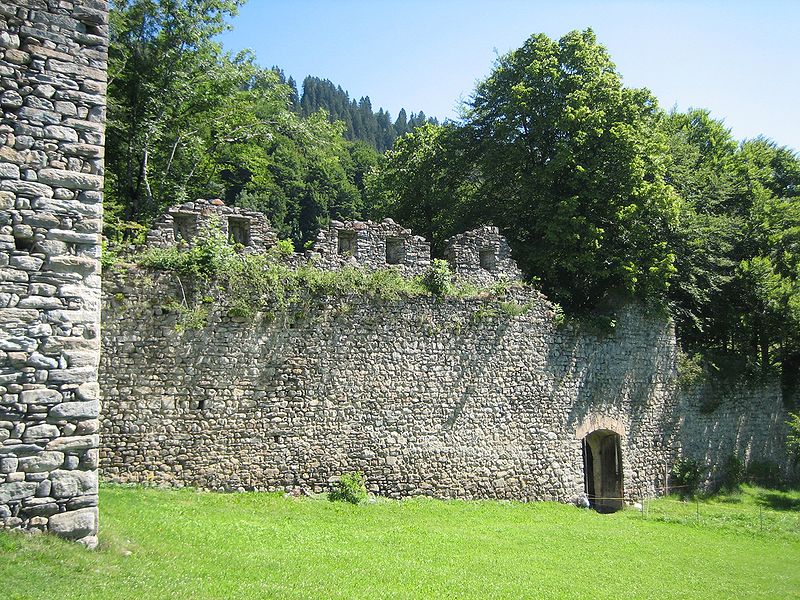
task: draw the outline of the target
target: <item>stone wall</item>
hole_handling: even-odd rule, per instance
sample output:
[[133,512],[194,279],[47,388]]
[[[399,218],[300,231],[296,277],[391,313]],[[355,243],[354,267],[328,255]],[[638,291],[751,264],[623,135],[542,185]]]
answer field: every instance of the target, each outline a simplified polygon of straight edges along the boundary
[[511,256],[511,249],[506,239],[500,233],[498,228],[490,225],[486,225],[481,227],[452,237],[446,240],[445,256],[454,272],[459,276],[483,285],[487,285],[502,280],[515,280],[522,279],[522,273]]
[[[681,392],[676,410],[677,421],[669,443],[679,455],[695,458],[705,464],[723,466],[730,455],[735,455],[749,463],[756,462],[773,463],[783,471],[783,476],[791,476],[785,443],[788,432],[788,413],[785,407],[778,377],[746,384],[741,382],[735,385],[726,385],[721,390],[706,384]],[[712,481],[721,478],[723,469],[718,469],[716,473],[704,473],[705,478]]]
[[395,268],[407,276],[421,275],[431,263],[431,252],[430,243],[422,237],[413,235],[411,230],[396,223],[391,219],[384,219],[380,224],[369,221],[331,221],[327,229],[320,230],[316,238],[311,255],[319,268],[336,269],[346,266],[351,266],[371,270]]
[[211,200],[199,199],[195,201],[172,206],[161,216],[156,221],[147,236],[147,246],[164,248],[175,245],[180,242],[191,244],[193,240],[203,229],[211,226],[216,222],[224,236],[232,243],[242,245],[245,251],[254,252],[265,252],[277,243],[277,237],[263,213],[236,207],[228,207],[219,199]]
[[[632,309],[621,316],[615,333],[602,336],[555,324],[550,304],[530,289],[505,302],[530,303],[531,309],[517,317],[498,300],[429,298],[383,303],[353,297],[317,299],[303,310],[246,323],[229,318],[223,309],[214,312],[204,330],[176,332],[177,316],[162,309],[163,299],[181,294],[170,274],[156,275],[151,287],[142,288],[143,275],[134,271],[106,279],[102,371],[104,401],[101,460],[102,475],[110,481],[187,485],[216,490],[326,490],[333,479],[347,470],[364,470],[373,492],[392,497],[421,493],[441,497],[573,500],[585,490],[581,440],[594,430],[609,430],[621,435],[625,496],[630,499],[658,493],[665,467],[678,450],[674,439],[682,426],[685,440],[713,419],[683,408],[675,394],[675,334],[667,322]],[[780,459],[772,430],[761,431],[763,420],[780,421],[782,408],[768,397],[718,416],[717,429],[727,431],[737,422],[737,447],[749,446],[753,455]],[[709,448],[709,457],[728,456],[729,436]]]
[[4,0],[0,5],[0,294],[0,524],[6,527],[48,530],[91,546],[96,543],[97,519],[98,402],[97,365],[100,342],[100,234],[101,230],[107,45],[107,3],[101,0]]

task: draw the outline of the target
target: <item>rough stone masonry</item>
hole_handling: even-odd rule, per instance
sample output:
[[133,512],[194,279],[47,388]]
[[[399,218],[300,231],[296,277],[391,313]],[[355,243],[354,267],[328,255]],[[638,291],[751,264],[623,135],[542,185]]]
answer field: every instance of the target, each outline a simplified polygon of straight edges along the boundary
[[610,467],[620,475],[614,491],[630,501],[662,492],[665,469],[677,456],[689,456],[720,467],[732,453],[747,461],[771,461],[785,466],[785,411],[778,386],[757,386],[727,395],[714,412],[703,412],[700,390],[682,391],[676,383],[676,342],[673,326],[663,315],[650,315],[634,306],[623,312],[613,334],[557,322],[552,304],[530,287],[513,291],[503,300],[488,297],[439,299],[424,297],[379,302],[362,296],[318,297],[297,309],[264,313],[249,322],[229,315],[221,298],[202,329],[177,331],[179,315],[163,306],[182,291],[174,273],[143,273],[135,268],[104,274],[103,347],[101,366],[103,397],[101,469],[104,479],[124,483],[149,483],[221,490],[326,490],[344,471],[363,470],[373,492],[392,498],[420,494],[442,497],[574,501],[587,491],[584,439],[594,432],[618,436],[619,462]]
[[94,547],[98,524],[97,491],[99,391],[97,373],[100,345],[100,266],[106,77],[108,34],[108,6],[104,0],[3,0],[0,4],[0,288],[0,526],[49,531]]

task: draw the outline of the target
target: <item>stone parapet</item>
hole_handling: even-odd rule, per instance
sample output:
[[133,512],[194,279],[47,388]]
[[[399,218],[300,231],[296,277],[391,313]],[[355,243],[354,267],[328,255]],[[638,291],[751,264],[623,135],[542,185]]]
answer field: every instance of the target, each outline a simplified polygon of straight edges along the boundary
[[522,273],[511,256],[511,250],[506,238],[501,235],[497,226],[486,225],[476,229],[456,235],[446,240],[445,258],[450,264],[455,274],[461,278],[469,280],[481,285],[487,285],[504,280],[522,280]]
[[422,237],[413,234],[411,230],[396,223],[391,219],[385,219],[379,223],[368,221],[331,221],[327,229],[321,230],[316,237],[311,254],[315,264],[321,268],[336,269],[346,266],[352,266],[372,270],[395,268],[408,277],[423,274],[431,262],[431,252],[430,243]]
[[203,228],[218,227],[229,242],[241,245],[246,252],[265,252],[275,245],[278,238],[263,213],[238,207],[227,207],[222,200],[217,199],[211,200],[199,199],[195,201],[172,206],[157,219],[147,236],[147,246],[165,248],[182,242],[190,246]]

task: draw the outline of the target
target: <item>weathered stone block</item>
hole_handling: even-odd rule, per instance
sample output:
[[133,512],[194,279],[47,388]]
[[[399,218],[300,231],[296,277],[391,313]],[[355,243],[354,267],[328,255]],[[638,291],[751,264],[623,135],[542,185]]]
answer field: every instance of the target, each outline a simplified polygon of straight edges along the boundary
[[18,465],[19,470],[28,473],[42,473],[51,471],[58,468],[63,464],[64,456],[63,452],[44,451],[36,455],[20,458]]
[[99,435],[90,435],[88,436],[80,436],[64,437],[53,440],[47,444],[46,449],[49,450],[64,452],[76,452],[98,447],[99,445]]
[[[71,128],[54,125],[48,125],[50,126],[45,126],[44,131],[45,136],[49,138],[70,142],[77,142],[79,138],[77,132]],[[68,185],[63,187],[69,187]]]
[[0,459],[0,474],[8,474],[17,471],[19,458],[14,457],[4,457]]
[[[4,180],[0,182],[0,190],[9,191],[21,196],[32,198],[52,198],[53,194],[53,190],[50,186],[35,182],[11,180]],[[24,158],[22,162],[24,163]]]
[[52,515],[49,520],[48,526],[50,531],[62,537],[78,540],[85,537],[94,535],[97,531],[98,521],[98,508],[85,508],[81,509]]
[[22,438],[23,442],[35,441],[41,439],[52,439],[57,437],[60,435],[60,431],[57,426],[49,424],[38,425],[30,426],[26,428]]
[[0,179],[20,179],[20,171],[19,166],[11,163],[0,163]]
[[42,447],[34,444],[8,443],[12,440],[6,440],[5,445],[0,446],[0,457],[2,456],[23,457],[36,455],[42,451]]
[[68,189],[91,190],[101,190],[103,185],[103,177],[101,176],[60,169],[52,169],[48,168],[40,170],[38,176],[39,182],[53,186],[63,187]]
[[80,402],[64,402],[53,407],[49,412],[48,416],[52,419],[96,419],[99,415],[99,403],[95,400]]
[[55,470],[50,475],[50,479],[52,483],[51,494],[53,498],[72,498],[87,494],[97,494],[97,473],[93,471],[61,470]]
[[19,501],[34,496],[38,484],[34,482],[22,482],[6,483],[0,484],[0,505]]

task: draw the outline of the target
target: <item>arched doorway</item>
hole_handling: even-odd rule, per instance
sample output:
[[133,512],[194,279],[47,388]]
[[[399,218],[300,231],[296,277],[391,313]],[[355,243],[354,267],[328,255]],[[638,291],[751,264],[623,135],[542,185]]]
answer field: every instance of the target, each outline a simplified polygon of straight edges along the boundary
[[623,479],[621,445],[621,438],[615,431],[600,429],[592,432],[585,436],[582,441],[584,465],[585,491],[593,508],[600,512],[613,512],[619,510],[623,507]]

